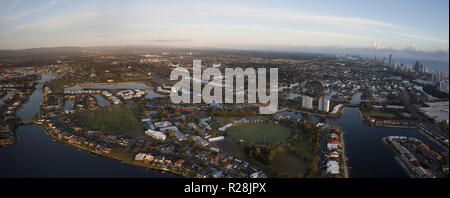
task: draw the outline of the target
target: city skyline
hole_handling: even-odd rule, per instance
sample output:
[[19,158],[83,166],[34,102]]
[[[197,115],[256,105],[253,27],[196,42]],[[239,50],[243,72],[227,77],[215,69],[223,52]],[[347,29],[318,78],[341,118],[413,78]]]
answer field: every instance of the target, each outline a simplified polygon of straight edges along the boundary
[[19,49],[40,47],[75,46],[156,45],[176,47],[208,47],[249,49],[262,48],[279,50],[288,49],[307,49],[336,48],[343,49],[362,48],[372,50],[397,51],[404,53],[442,53],[448,57],[449,41],[448,1],[423,2],[419,1],[388,1],[366,2],[351,1],[339,2],[332,1],[322,2],[305,1],[297,2],[292,1],[274,2],[263,1],[231,2],[226,3],[198,1],[191,2],[177,1],[170,2],[154,1],[150,2],[134,1],[91,1],[87,2],[66,0],[25,2],[18,0],[0,0],[0,27],[0,43],[3,49]]

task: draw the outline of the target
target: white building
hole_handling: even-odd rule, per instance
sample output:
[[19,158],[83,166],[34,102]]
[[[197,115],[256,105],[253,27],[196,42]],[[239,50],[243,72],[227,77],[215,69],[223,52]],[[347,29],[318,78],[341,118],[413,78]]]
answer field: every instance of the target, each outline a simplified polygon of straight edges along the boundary
[[330,101],[328,99],[324,98],[320,98],[318,102],[318,110],[321,111],[327,112],[329,111]]
[[327,146],[328,150],[334,150],[338,149],[338,144],[336,143],[328,143]]
[[313,98],[308,96],[303,96],[302,99],[302,107],[308,109],[313,109]]
[[224,136],[218,136],[216,137],[212,137],[207,140],[210,142],[216,142],[224,140]]
[[139,153],[135,156],[135,160],[138,161],[143,161],[146,155],[145,153]]
[[442,80],[444,81],[440,81],[440,85],[439,87],[441,92],[444,92],[448,94],[449,92],[449,80]]
[[187,134],[185,134],[179,131],[175,131],[174,135],[178,141],[183,141],[188,139],[189,135]]
[[138,89],[136,90],[126,90],[120,91],[116,94],[119,96],[125,99],[125,100],[129,100],[135,98],[139,98],[143,96],[144,94],[145,96],[145,92],[142,91]]
[[174,126],[170,126],[168,127],[161,127],[158,129],[162,132],[165,132],[169,130],[175,131],[173,132],[179,131],[178,127]]
[[327,165],[327,171],[325,171],[329,174],[339,174],[339,163],[337,161],[331,160],[329,161],[328,161],[326,165]]
[[335,114],[338,113],[341,108],[342,106],[343,108],[343,104],[339,104],[335,106],[332,111],[331,114]]
[[233,123],[229,123],[219,128],[219,131],[222,132],[223,132],[230,127],[233,126]]
[[158,122],[154,123],[155,127],[159,128],[163,127],[167,127],[172,126],[172,123],[168,121],[161,121],[163,122]]
[[449,104],[448,100],[447,102],[439,102],[425,103],[429,106],[420,108],[420,110],[423,114],[431,119],[433,119],[435,123],[443,122],[448,124],[449,122]]
[[209,145],[208,141],[207,141],[199,136],[195,136],[193,140],[194,140],[195,143],[201,146],[205,146]]
[[161,132],[157,131],[154,131],[150,129],[149,128],[146,132],[145,130],[145,134],[148,135],[153,138],[161,141],[165,141],[166,137],[166,135]]

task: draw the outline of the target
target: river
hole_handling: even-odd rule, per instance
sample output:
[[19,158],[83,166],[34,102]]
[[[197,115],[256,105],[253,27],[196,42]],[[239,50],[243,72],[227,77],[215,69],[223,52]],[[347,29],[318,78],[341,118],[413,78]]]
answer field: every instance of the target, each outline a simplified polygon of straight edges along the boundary
[[[350,167],[350,177],[361,178],[371,178],[378,177],[387,178],[385,177],[403,178],[408,176],[404,169],[399,165],[395,159],[395,155],[388,146],[383,143],[382,138],[389,136],[403,136],[414,137],[419,139],[426,144],[439,151],[444,151],[443,147],[442,147],[415,129],[390,128],[378,127],[372,127],[363,123],[358,107],[346,107],[343,112],[342,116],[336,119],[329,119],[330,124],[340,126],[344,132],[345,148],[348,159],[347,165]],[[356,94],[351,101],[352,105],[359,103],[361,94]]]
[[[124,164],[116,160],[92,154],[52,140],[39,125],[21,125],[17,130],[18,141],[14,144],[4,148],[0,148],[0,177],[135,177],[177,177],[171,174],[151,170],[147,171],[140,167]],[[415,129],[385,128],[368,126],[363,122],[357,107],[346,107],[341,117],[334,119],[329,119],[329,123],[340,126],[344,132],[346,152],[350,169],[350,177],[362,178],[383,177],[394,177],[398,178],[407,177],[406,173],[399,164],[395,161],[393,152],[382,142],[382,138],[391,135],[397,135],[415,137],[439,151],[444,149]],[[30,120],[38,112],[43,96],[41,89],[42,85],[37,85],[37,88],[30,97],[29,101],[22,107],[18,114],[24,120]],[[359,104],[361,94],[357,93],[350,102],[353,104]],[[40,82],[52,79],[50,76]]]
[[[93,154],[62,143],[56,142],[49,136],[41,126],[34,124],[29,125],[23,125],[18,128],[16,134],[19,140],[14,144],[0,149],[0,178],[46,178],[55,177],[59,178],[68,177],[91,177],[110,178],[117,177],[122,178],[126,177],[135,178],[168,178],[179,177],[175,175],[154,170],[147,170],[144,168],[121,163],[120,161]],[[42,85],[38,84],[35,91],[31,95],[29,101],[19,110],[18,115],[24,120],[31,120],[38,111],[43,98],[42,89]],[[53,79],[54,76],[44,74],[40,83]]]
[[8,99],[9,97],[13,96],[14,92],[13,94],[13,91],[7,91],[5,95],[1,98],[0,99],[0,104],[4,103],[2,102]]
[[76,85],[72,87],[66,88],[63,90],[68,91],[76,91],[86,89],[134,89],[132,90],[139,89],[146,89],[150,88],[150,87],[144,84],[138,83],[125,83],[121,84],[113,84],[95,85]]

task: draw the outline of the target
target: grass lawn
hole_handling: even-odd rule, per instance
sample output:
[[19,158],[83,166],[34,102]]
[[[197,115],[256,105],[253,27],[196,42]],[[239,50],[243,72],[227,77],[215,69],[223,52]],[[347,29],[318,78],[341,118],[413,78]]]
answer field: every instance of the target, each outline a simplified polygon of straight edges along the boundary
[[[313,156],[314,156],[311,143],[306,140],[300,140],[295,142],[293,146],[299,149],[300,152],[296,154],[289,151],[286,147],[285,143],[281,144],[284,146],[284,150],[277,153],[274,159],[268,164],[264,164],[258,161],[253,161],[256,165],[262,169],[269,177],[282,178],[289,177],[296,178],[298,173],[302,173],[304,177],[307,173],[307,170],[311,162]],[[248,159],[244,151],[244,145],[240,144],[234,143],[234,146],[240,151],[232,155],[238,158],[244,159]]]
[[313,155],[312,147],[310,143],[306,141],[299,141],[294,144],[295,147],[299,148],[300,152],[296,155],[293,153],[285,151],[279,152],[275,158],[268,164],[273,168],[271,169],[280,170],[278,177],[285,177],[284,173],[292,177],[297,177],[297,173],[301,173],[306,176],[307,169],[311,162]]
[[107,132],[111,134],[122,135],[127,135],[133,137],[137,136],[140,131],[140,125],[134,114],[130,108],[119,108],[117,109],[111,109],[99,111],[91,112],[84,114],[79,114],[76,118],[82,125],[87,127],[90,130],[99,130]]
[[384,113],[375,111],[372,111],[368,112],[364,112],[364,115],[370,116],[375,118],[384,119],[393,119],[397,117],[396,115],[389,113]]
[[271,123],[250,123],[246,124],[243,124],[231,127],[226,132],[228,138],[234,141],[238,141],[242,140],[247,143],[254,143],[258,144],[269,143],[274,143],[280,141],[285,141],[289,138],[290,132],[289,128],[284,126]]

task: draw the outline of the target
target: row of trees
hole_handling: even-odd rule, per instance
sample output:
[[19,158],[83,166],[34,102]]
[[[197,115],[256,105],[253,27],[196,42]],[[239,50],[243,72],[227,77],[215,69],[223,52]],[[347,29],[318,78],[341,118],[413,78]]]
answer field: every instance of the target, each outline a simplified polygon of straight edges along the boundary
[[253,116],[257,115],[257,112],[255,110],[251,109],[232,110],[230,110],[218,109],[214,109],[210,111],[212,116],[225,117],[244,117]]
[[249,158],[257,160],[267,165],[268,164],[274,159],[278,152],[282,152],[284,150],[282,146],[278,146],[260,145],[250,145],[245,147],[245,152]]

